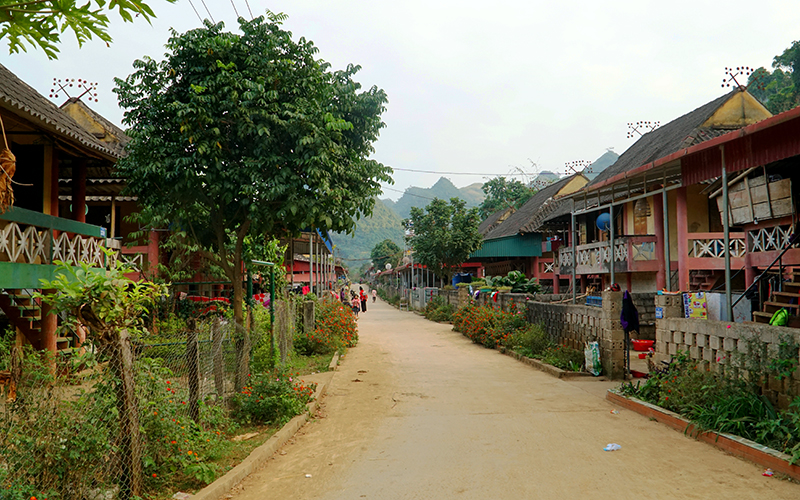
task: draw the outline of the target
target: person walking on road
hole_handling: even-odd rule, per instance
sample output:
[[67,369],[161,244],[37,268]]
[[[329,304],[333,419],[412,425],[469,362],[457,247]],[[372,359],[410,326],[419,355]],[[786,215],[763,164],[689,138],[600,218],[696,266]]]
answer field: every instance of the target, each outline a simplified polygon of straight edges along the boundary
[[360,295],[355,292],[351,290],[350,295],[351,293],[351,307],[357,321],[359,316],[359,312],[361,308],[360,301],[361,303]]
[[377,290],[375,289],[373,289],[371,293],[372,297],[372,301],[373,303],[376,302],[377,294]]
[[361,303],[361,306],[362,312],[366,312],[367,308],[367,300],[368,298],[365,291],[364,291],[363,287],[359,287],[359,295]]

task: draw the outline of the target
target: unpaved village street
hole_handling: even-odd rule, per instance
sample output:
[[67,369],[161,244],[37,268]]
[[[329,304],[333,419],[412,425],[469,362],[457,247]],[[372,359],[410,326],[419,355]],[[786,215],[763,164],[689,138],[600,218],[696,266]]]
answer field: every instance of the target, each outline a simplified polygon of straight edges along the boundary
[[[318,414],[260,470],[250,476],[232,492],[234,500],[301,499],[349,500],[358,499],[793,499],[800,498],[800,484],[762,476],[763,468],[732,456],[639,415],[616,407],[602,399],[604,389],[616,385],[588,378],[572,382],[561,381],[495,351],[473,344],[449,325],[430,322],[413,313],[399,311],[380,301],[370,304],[359,320],[360,343],[342,359]],[[621,444],[620,451],[602,451],[609,442]]]

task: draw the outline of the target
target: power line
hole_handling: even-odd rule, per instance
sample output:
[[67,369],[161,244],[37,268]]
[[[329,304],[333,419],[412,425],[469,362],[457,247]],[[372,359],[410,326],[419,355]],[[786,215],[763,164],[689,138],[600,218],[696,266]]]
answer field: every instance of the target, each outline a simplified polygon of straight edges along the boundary
[[216,23],[207,6],[205,2],[205,0],[201,0],[201,2],[206,10],[206,12],[208,13],[210,20],[211,18],[212,23]]
[[245,0],[246,5],[251,17],[251,21],[254,17],[253,14],[251,8],[250,10],[249,1],[247,0]]
[[192,0],[189,0],[189,2],[193,10],[202,24],[203,20],[201,16],[199,14],[197,10],[193,4]]
[[382,189],[384,189],[394,191],[399,193],[408,194],[408,195],[417,197],[430,200],[434,200],[436,198],[432,198],[424,196],[411,193],[406,191],[402,191],[400,190],[387,187],[383,187]]
[[240,17],[237,9],[233,0],[230,0],[234,10],[235,14],[238,20],[239,16]]
[[456,172],[443,172],[424,170],[411,169],[392,167],[393,170],[402,171],[421,173],[439,174],[446,175],[461,175],[484,176],[531,176],[537,174],[521,173],[523,172],[501,174],[495,173],[478,173]]

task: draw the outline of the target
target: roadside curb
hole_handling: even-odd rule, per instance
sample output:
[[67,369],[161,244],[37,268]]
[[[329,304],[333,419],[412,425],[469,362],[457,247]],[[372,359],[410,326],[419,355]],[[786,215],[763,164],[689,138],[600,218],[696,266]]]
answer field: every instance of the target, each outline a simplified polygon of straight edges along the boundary
[[687,435],[714,446],[732,455],[745,459],[761,466],[771,468],[774,472],[784,474],[796,480],[800,480],[800,466],[788,464],[791,456],[738,436],[710,431],[699,433],[696,426],[676,413],[637,399],[623,396],[613,390],[609,390],[606,395],[607,400],[617,405],[666,425]]
[[516,352],[507,349],[505,350],[498,351],[517,360],[533,367],[550,375],[560,379],[565,379],[587,377],[594,377],[590,374],[585,372],[576,372],[563,370],[535,359],[526,357]]
[[307,404],[307,410],[304,414],[296,416],[280,429],[263,444],[256,448],[242,462],[227,473],[191,496],[191,500],[217,500],[222,497],[274,455],[275,452],[297,433],[316,411],[320,400],[327,391],[339,361],[339,353],[337,352],[329,365],[330,375],[325,381],[317,386],[313,401]]

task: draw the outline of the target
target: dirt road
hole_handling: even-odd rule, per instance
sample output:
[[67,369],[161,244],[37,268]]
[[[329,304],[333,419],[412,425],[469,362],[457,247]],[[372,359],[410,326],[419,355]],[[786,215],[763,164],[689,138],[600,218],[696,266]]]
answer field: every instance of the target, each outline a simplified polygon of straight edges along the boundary
[[[447,325],[432,323],[410,312],[401,312],[379,301],[369,307],[359,320],[360,342],[342,361],[318,415],[262,469],[249,477],[234,491],[234,500],[301,499],[615,499],[795,499],[800,498],[800,485],[762,476],[760,467],[731,456],[632,412],[610,413],[615,407],[603,399],[602,381],[562,382],[497,352],[477,346]],[[602,451],[608,442],[621,444],[620,451]]]

